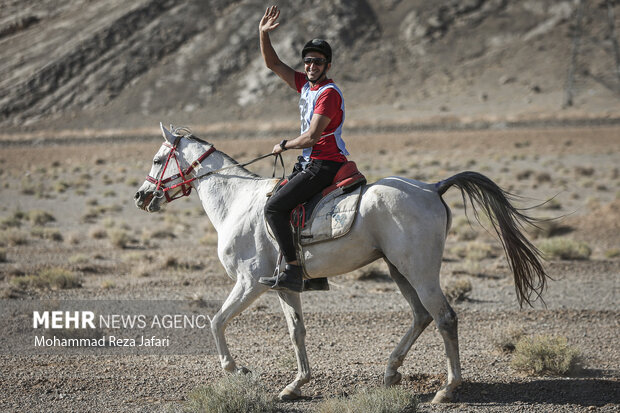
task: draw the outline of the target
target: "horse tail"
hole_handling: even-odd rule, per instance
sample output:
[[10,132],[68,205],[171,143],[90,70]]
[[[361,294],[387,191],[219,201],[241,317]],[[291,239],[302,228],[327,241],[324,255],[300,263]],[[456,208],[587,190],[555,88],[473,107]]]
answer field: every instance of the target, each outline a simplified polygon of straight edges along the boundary
[[531,299],[533,294],[544,303],[541,295],[545,288],[548,276],[542,264],[542,254],[526,237],[522,231],[525,224],[536,226],[538,220],[523,213],[523,209],[515,208],[510,201],[519,198],[503,190],[489,178],[477,172],[465,171],[435,184],[436,189],[441,197],[450,187],[455,186],[460,189],[465,207],[467,194],[476,219],[480,222],[476,206],[478,204],[490,220],[503,248],[514,276],[515,288],[518,300],[522,308],[524,302],[531,306]]

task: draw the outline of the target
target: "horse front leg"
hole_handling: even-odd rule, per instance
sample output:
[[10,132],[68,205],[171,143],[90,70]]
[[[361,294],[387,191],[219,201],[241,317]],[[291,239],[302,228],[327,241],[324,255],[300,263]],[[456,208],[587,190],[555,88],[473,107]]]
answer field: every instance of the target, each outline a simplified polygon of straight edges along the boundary
[[267,288],[241,276],[238,276],[236,284],[220,309],[211,320],[211,330],[214,337],[221,365],[224,370],[230,372],[238,372],[246,373],[250,371],[244,368],[237,369],[236,364],[229,351],[224,334],[227,323],[243,311],[263,293],[267,290]]
[[286,386],[279,395],[280,400],[293,400],[301,397],[301,386],[309,382],[311,376],[305,343],[305,338],[306,332],[303,318],[301,302],[299,294],[285,291],[278,291],[280,302],[284,313],[297,360],[298,372],[295,380]]

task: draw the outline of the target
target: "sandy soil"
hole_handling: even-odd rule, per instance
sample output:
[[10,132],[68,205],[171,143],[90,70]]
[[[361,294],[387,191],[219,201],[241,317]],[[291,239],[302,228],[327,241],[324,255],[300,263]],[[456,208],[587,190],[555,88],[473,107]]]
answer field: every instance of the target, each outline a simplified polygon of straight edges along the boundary
[[[448,240],[441,280],[468,279],[473,287],[468,299],[454,305],[458,314],[464,382],[453,404],[438,407],[428,404],[446,372],[442,341],[434,325],[426,329],[401,367],[403,385],[421,398],[420,411],[549,412],[620,410],[620,373],[618,292],[620,223],[620,127],[599,127],[365,134],[348,137],[353,157],[370,181],[392,173],[433,182],[465,169],[480,171],[513,192],[530,198],[523,206],[530,206],[554,196],[555,200],[532,211],[538,217],[561,217],[555,232],[587,243],[593,251],[589,261],[548,261],[548,270],[553,279],[544,297],[547,305],[519,310],[506,262],[500,254],[474,260],[460,258],[459,249],[475,242],[500,247],[477,223],[470,229],[474,235],[463,236],[457,226]],[[4,146],[0,152],[2,247],[7,259],[0,263],[0,285],[4,298],[144,299],[223,300],[232,286],[216,257],[216,237],[196,198],[177,201],[160,214],[146,214],[133,206],[132,195],[142,182],[161,138],[132,141],[110,139],[98,144],[96,136],[77,142],[51,139]],[[159,411],[182,404],[191,390],[223,376],[216,355],[152,356],[30,356],[0,352],[0,411]],[[323,398],[381,385],[386,359],[412,320],[406,303],[380,263],[333,279],[330,292],[303,293],[308,349],[314,379],[304,387],[304,399],[279,405],[284,412],[313,412]],[[259,373],[267,391],[276,395],[294,376],[295,369],[287,329],[275,295],[268,292],[230,325],[226,335],[237,362]],[[518,325],[529,334],[563,335],[584,354],[584,368],[577,376],[536,378],[522,375],[510,367],[511,355],[500,352],[494,343],[505,327]],[[81,278],[81,288],[55,290],[19,287],[15,280],[54,265],[71,271]],[[271,139],[234,140],[216,139],[217,148],[242,161],[270,150]],[[56,219],[42,228],[22,218],[18,227],[13,216],[43,209]],[[446,194],[456,222],[465,216],[457,190]],[[124,248],[111,244],[112,232],[125,232],[130,239]],[[271,165],[258,164],[252,171],[269,176]],[[50,239],[53,231],[61,235],[62,241]],[[293,154],[287,153],[287,165],[292,165]],[[165,260],[171,256],[179,257],[176,264]]]

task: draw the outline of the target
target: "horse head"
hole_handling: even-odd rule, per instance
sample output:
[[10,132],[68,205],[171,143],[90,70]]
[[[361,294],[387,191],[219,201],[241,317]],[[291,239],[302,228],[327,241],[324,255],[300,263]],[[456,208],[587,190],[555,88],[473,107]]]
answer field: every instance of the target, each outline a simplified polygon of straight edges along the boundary
[[[163,204],[190,194],[192,187],[192,182],[197,178],[190,176],[195,168],[215,150],[212,145],[206,151],[203,144],[197,148],[188,148],[195,145],[189,145],[185,137],[192,136],[186,128],[172,128],[170,132],[160,122],[160,126],[164,140],[161,147],[154,156],[150,172],[143,183],[134,196],[136,206],[148,212],[155,212],[160,210]],[[198,151],[202,153],[193,163],[188,162],[186,157]]]

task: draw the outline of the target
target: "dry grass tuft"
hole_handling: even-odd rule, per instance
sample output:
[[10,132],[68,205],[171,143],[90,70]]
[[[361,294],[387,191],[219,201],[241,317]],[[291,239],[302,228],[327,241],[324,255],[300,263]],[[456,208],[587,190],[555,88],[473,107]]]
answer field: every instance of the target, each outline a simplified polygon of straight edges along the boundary
[[606,250],[605,253],[605,257],[611,259],[620,257],[620,248],[611,248],[613,249]]
[[49,213],[45,211],[41,210],[32,210],[28,212],[28,219],[33,225],[42,226],[52,222],[56,221],[55,217]]
[[116,229],[109,232],[109,239],[112,246],[114,247],[123,249],[127,247],[132,241],[131,237],[129,235],[125,230]]
[[410,391],[401,387],[391,387],[383,388],[365,389],[349,397],[336,397],[328,398],[319,404],[317,411],[320,413],[356,413],[360,412],[369,413],[411,413],[417,411],[418,400]]
[[39,274],[12,278],[11,283],[15,286],[22,289],[28,288],[43,289],[52,289],[52,290],[77,288],[81,287],[81,282],[78,276],[71,271],[58,267],[42,269]]
[[472,283],[468,279],[462,278],[457,278],[453,279],[449,279],[443,284],[442,289],[446,297],[450,303],[462,302],[468,298],[472,290]]
[[196,388],[188,395],[188,399],[184,404],[184,411],[195,413],[209,413],[213,412],[224,413],[236,413],[240,412],[249,413],[274,413],[279,411],[274,400],[266,394],[263,387],[255,376],[251,374],[244,375],[238,374],[227,376],[210,385]]
[[513,324],[509,324],[501,329],[498,335],[494,338],[493,342],[494,346],[500,350],[505,353],[510,353],[515,352],[516,346],[520,339],[524,337],[526,333],[522,327],[517,326]]
[[26,245],[28,242],[28,236],[24,233],[20,231],[13,229],[8,230],[0,231],[0,246],[13,246]]
[[538,246],[547,258],[566,260],[588,260],[592,252],[591,248],[586,243],[567,238],[559,237],[551,238],[542,241]]
[[519,371],[530,375],[541,376],[546,375],[563,376],[573,374],[579,370],[581,362],[581,358],[579,350],[573,347],[569,346],[566,337],[556,337],[544,335],[540,335],[532,337],[524,337],[520,339],[516,345],[513,359],[511,363],[512,367]]

